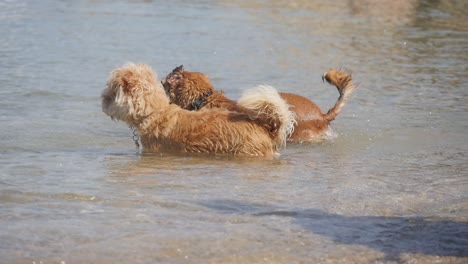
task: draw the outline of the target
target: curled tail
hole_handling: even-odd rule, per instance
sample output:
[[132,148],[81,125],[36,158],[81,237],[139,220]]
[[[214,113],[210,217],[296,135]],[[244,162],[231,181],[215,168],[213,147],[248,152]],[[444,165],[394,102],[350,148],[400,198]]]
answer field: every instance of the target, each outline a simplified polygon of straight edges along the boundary
[[251,119],[255,120],[255,117],[266,117],[267,121],[268,128],[273,137],[274,141],[276,142],[277,148],[285,147],[287,138],[292,134],[296,121],[294,112],[289,110],[289,106],[284,99],[282,99],[275,88],[267,85],[261,85],[245,91],[237,102],[239,106],[246,108],[256,115]]
[[322,75],[322,80],[326,81],[330,84],[335,85],[338,90],[340,95],[334,106],[324,115],[325,119],[329,121],[329,122],[333,121],[336,117],[341,111],[348,99],[351,93],[355,90],[356,86],[353,84],[351,75],[340,71],[335,69],[331,69],[331,70]]

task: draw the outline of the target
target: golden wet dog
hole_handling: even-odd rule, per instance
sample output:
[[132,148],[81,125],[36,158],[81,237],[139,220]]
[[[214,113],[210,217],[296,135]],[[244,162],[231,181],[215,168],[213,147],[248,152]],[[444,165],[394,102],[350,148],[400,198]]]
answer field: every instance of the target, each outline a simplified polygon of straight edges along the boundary
[[[300,95],[289,93],[280,93],[281,97],[290,105],[290,110],[296,113],[297,123],[292,134],[288,139],[290,142],[310,142],[322,140],[330,134],[331,130],[329,125],[341,111],[349,97],[355,88],[350,75],[340,71],[333,69],[323,75],[322,79],[336,86],[340,95],[334,106],[327,113],[323,113],[319,107],[310,100]],[[223,92],[217,91],[211,83],[207,75],[199,72],[195,72],[185,71],[182,65],[175,69],[162,80],[163,86],[171,101],[185,109],[192,110],[196,110],[210,108],[224,108],[229,110],[242,112],[243,108],[234,101],[226,97]]]
[[287,138],[293,128],[295,122],[294,115],[288,108],[287,103],[282,99],[274,88],[267,86],[260,86],[245,92],[239,100],[238,105],[246,109],[246,112],[233,112],[226,109],[214,108],[206,108],[200,111],[188,111],[170,102],[162,86],[157,80],[156,76],[149,66],[142,64],[129,64],[117,69],[112,72],[106,88],[101,94],[103,112],[113,119],[126,122],[130,127],[137,129],[144,149],[149,151],[218,154],[231,154],[241,156],[271,156],[277,153],[285,144]]

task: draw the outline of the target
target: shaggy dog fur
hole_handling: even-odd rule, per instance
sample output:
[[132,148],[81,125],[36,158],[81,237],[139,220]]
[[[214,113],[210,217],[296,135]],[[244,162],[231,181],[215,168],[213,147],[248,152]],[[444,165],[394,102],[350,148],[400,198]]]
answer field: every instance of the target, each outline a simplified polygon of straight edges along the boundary
[[129,64],[112,72],[106,88],[102,94],[102,108],[104,113],[114,119],[126,122],[131,127],[137,129],[142,144],[145,150],[153,151],[231,154],[242,156],[271,156],[284,146],[288,135],[292,131],[295,122],[294,115],[287,104],[272,87],[260,86],[246,92],[239,102],[240,107],[245,108],[247,112],[233,112],[225,109],[215,108],[206,108],[200,111],[189,111],[170,103],[166,93],[149,66],[142,64]]
[[[355,88],[350,75],[340,71],[333,69],[323,75],[322,79],[336,86],[340,94],[340,96],[334,106],[327,113],[323,113],[319,107],[310,100],[300,95],[289,93],[280,93],[281,97],[286,100],[290,106],[290,110],[296,113],[297,123],[291,136],[288,141],[295,142],[301,142],[306,141],[310,142],[322,140],[330,134],[331,129],[329,125],[341,111],[349,96]],[[245,111],[236,102],[226,97],[223,92],[219,92],[214,88],[206,74],[195,72],[185,71],[182,65],[175,69],[163,79],[162,83],[171,101],[185,109],[192,110],[197,110],[201,108],[224,108],[234,111]]]

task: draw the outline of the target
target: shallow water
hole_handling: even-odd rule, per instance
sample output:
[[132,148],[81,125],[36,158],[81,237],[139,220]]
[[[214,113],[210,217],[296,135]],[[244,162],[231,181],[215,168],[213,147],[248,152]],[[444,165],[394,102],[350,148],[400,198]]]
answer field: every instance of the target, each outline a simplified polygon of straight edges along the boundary
[[[197,1],[11,1],[0,1],[0,226],[0,263],[270,263],[466,263],[468,259],[468,91],[467,86],[468,15],[465,1],[374,1]],[[181,63],[188,69],[209,74],[215,86],[234,99],[244,90],[258,84],[270,84],[281,90],[305,95],[327,111],[337,98],[336,89],[321,82],[321,74],[333,66],[351,71],[360,86],[332,126],[339,137],[319,144],[289,145],[278,158],[267,160],[140,153],[135,150],[130,131],[123,123],[113,122],[100,111],[100,96],[110,71],[129,61],[145,62],[151,66],[163,77]]]

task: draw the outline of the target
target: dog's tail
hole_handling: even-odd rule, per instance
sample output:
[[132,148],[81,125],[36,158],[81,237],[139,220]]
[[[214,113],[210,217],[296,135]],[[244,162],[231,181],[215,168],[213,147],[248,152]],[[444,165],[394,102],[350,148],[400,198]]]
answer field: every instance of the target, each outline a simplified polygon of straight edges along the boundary
[[237,103],[242,107],[244,107],[253,112],[260,119],[265,116],[268,121],[268,129],[276,143],[278,149],[285,147],[287,138],[292,134],[296,121],[294,112],[290,111],[289,106],[284,99],[282,99],[276,89],[273,87],[265,85],[261,85],[245,91]]
[[335,85],[338,90],[340,95],[334,106],[324,115],[325,119],[329,121],[329,122],[333,121],[340,112],[349,98],[350,94],[354,91],[356,87],[353,83],[351,74],[348,74],[335,69],[332,69],[324,74],[323,75],[321,80],[326,81],[330,84]]

